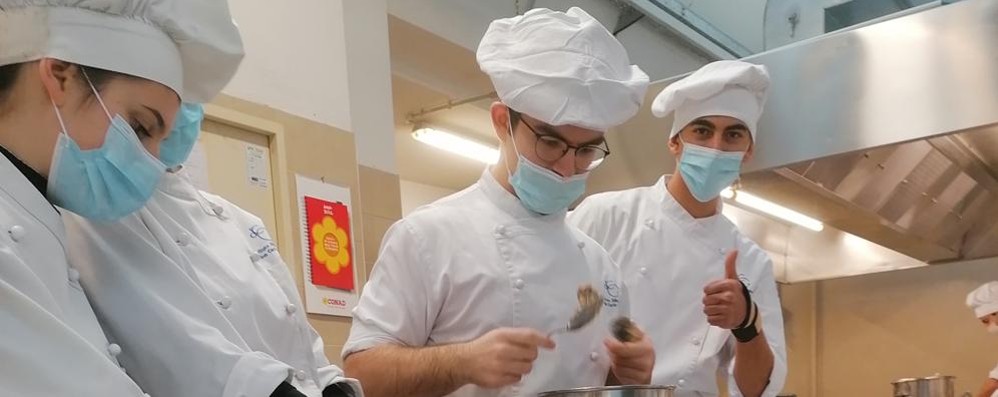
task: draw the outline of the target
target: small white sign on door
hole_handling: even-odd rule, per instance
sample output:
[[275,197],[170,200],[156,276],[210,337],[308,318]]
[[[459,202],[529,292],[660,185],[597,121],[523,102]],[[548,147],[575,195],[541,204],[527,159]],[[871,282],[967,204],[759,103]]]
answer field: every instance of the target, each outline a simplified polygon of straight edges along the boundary
[[248,183],[252,186],[256,186],[262,188],[267,188],[269,184],[269,176],[270,168],[269,161],[266,149],[255,145],[247,144],[246,149],[246,160]]

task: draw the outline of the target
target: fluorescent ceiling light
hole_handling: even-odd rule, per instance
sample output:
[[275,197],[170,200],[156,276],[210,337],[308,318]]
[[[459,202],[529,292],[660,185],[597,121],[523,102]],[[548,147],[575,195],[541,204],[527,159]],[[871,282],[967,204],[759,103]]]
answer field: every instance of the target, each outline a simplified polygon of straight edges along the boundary
[[467,158],[491,165],[497,163],[499,158],[499,150],[494,147],[448,132],[432,128],[418,128],[412,134],[413,138],[421,142],[432,146]]
[[784,220],[801,226],[816,232],[822,231],[824,226],[822,222],[790,209],[748,193],[741,191],[735,192],[731,188],[727,188],[721,192],[721,197],[728,199],[734,199],[735,202],[755,209]]

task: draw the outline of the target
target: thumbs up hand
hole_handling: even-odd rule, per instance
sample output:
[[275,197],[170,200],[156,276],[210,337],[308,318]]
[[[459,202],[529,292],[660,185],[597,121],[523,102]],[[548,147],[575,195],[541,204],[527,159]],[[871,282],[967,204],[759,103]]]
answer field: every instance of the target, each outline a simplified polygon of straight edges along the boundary
[[710,324],[724,329],[733,330],[744,326],[750,314],[750,304],[743,290],[744,286],[738,278],[736,266],[737,251],[733,251],[728,254],[725,263],[725,279],[711,282],[704,289],[703,310]]

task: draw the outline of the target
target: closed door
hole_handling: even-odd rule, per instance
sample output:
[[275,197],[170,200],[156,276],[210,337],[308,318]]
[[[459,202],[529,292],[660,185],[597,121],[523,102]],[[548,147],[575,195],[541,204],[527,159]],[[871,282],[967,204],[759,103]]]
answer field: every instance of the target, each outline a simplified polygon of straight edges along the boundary
[[200,181],[199,188],[220,196],[262,219],[269,232],[273,235],[277,232],[277,226],[270,145],[267,136],[210,120],[205,120],[199,140],[199,147],[188,163],[187,171],[195,181]]

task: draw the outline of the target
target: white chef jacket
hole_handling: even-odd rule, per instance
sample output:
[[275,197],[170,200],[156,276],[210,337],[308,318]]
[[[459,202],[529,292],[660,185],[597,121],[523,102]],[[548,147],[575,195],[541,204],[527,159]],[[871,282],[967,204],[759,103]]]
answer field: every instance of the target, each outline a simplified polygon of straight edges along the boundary
[[68,264],[65,247],[66,233],[58,212],[4,155],[0,156],[0,273],[0,396],[70,396],[93,397],[116,396],[143,396],[142,392],[119,366],[115,356],[120,350],[119,346],[109,343],[79,283],[79,273]]
[[664,177],[653,186],[594,195],[583,201],[569,217],[569,221],[601,243],[621,267],[628,289],[633,319],[646,330],[655,347],[656,359],[652,383],[678,385],[677,397],[719,395],[716,378],[718,373],[728,376],[731,396],[742,396],[732,377],[735,339],[728,330],[710,326],[703,312],[703,288],[712,281],[723,279],[725,258],[729,250],[738,249],[737,268],[739,277],[747,286],[762,315],[763,330],[774,355],[774,366],[770,383],[762,396],[776,396],[784,385],[787,369],[782,313],[770,259],[762,249],[739,232],[734,224],[721,214],[696,220],[667,192]]
[[610,323],[618,316],[626,313],[625,292],[619,278],[619,271],[606,252],[591,239],[565,223],[565,213],[542,216],[530,212],[487,171],[475,185],[418,210],[393,225],[384,238],[379,258],[355,311],[351,333],[343,352],[344,356],[384,344],[420,347],[471,341],[499,327],[527,327],[546,332],[565,327],[578,305],[577,290],[580,285],[593,284],[604,296],[604,306],[595,321],[578,332],[554,336],[556,350],[542,350],[531,372],[519,384],[499,390],[486,390],[470,384],[462,387],[450,396],[533,396],[540,392],[604,384],[611,364],[603,340],[610,335]]
[[342,370],[330,364],[324,353],[324,343],[308,322],[292,276],[260,219],[219,197],[198,191],[181,175],[166,173],[149,203],[139,213],[115,224],[98,224],[67,215],[67,226],[80,231],[71,248],[84,274],[83,281],[111,332],[122,339],[123,346],[143,346],[123,358],[140,364],[130,371],[141,384],[173,396],[269,396],[280,382],[286,380],[309,397],[320,397],[325,386],[344,381],[361,396],[358,382],[342,378]]

